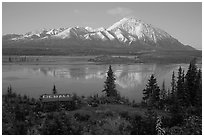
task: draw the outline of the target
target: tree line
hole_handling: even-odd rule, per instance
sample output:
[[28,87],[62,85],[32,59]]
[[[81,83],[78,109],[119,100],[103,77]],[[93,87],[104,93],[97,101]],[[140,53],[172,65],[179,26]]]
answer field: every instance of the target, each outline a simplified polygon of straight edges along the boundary
[[171,111],[175,111],[175,112],[183,110],[184,112],[188,107],[193,107],[200,111],[202,107],[202,84],[201,69],[198,69],[196,65],[196,61],[195,59],[191,61],[186,74],[185,74],[184,70],[180,67],[179,66],[177,77],[176,76],[174,70],[173,72],[171,80],[171,89],[166,90],[165,86],[165,82],[163,82],[161,90],[157,83],[157,81],[154,75],[152,74],[149,79],[145,89],[143,91],[143,96],[144,94],[143,100],[146,106],[154,108],[167,110]]

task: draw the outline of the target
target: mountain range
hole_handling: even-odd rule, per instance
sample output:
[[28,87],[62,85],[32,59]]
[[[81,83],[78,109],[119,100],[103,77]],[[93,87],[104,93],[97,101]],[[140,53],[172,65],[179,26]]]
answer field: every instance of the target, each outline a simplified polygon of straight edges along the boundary
[[3,36],[2,40],[3,44],[3,48],[13,47],[17,46],[18,47],[46,48],[50,47],[54,47],[59,48],[59,47],[70,48],[80,47],[92,49],[97,48],[130,48],[136,50],[194,50],[194,48],[190,46],[183,44],[163,30],[154,26],[150,24],[145,23],[142,21],[135,18],[124,18],[107,28],[100,28],[94,29],[90,27],[76,27],[53,29],[44,29],[23,34],[8,34]]

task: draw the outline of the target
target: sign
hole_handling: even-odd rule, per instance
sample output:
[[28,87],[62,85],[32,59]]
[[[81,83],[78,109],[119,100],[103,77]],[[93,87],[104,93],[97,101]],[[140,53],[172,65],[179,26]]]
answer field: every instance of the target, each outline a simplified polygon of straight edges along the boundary
[[72,95],[68,94],[43,94],[43,96],[42,94],[40,98],[42,102],[48,102],[63,101],[71,101],[72,99]]

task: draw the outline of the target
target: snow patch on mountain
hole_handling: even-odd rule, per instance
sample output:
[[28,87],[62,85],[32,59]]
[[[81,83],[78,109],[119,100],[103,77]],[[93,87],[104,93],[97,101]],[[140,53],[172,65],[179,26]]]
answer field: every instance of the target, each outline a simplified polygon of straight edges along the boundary
[[64,39],[67,38],[71,38],[71,29],[73,28],[68,28],[66,29],[60,33],[58,33],[58,34],[53,36],[53,37],[58,38]]

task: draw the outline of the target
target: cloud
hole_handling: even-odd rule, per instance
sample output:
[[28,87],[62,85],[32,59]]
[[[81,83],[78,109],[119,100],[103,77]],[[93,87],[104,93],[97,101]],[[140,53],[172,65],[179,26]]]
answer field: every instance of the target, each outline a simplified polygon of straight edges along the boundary
[[113,15],[125,16],[130,15],[133,13],[133,10],[127,8],[121,7],[118,7],[108,10],[107,11],[108,14]]

